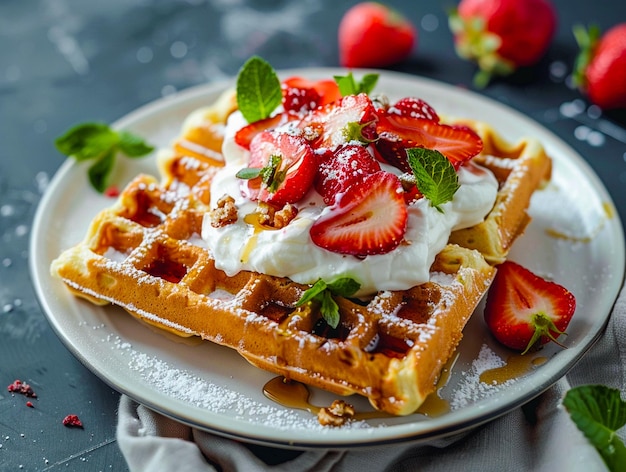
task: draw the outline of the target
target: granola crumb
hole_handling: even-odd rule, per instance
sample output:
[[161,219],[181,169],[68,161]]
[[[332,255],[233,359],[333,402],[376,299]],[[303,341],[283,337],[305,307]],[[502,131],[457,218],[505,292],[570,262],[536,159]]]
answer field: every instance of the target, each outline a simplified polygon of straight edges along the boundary
[[258,220],[260,224],[271,227],[275,229],[281,229],[285,227],[297,216],[298,210],[296,207],[288,203],[284,205],[282,209],[278,210],[272,206],[266,203],[260,202],[257,207]]
[[326,426],[341,426],[354,417],[355,413],[354,407],[343,400],[335,400],[328,409],[325,407],[321,408],[318,414],[318,420],[321,425]]
[[210,214],[210,221],[212,226],[216,228],[223,227],[236,222],[238,218],[238,214],[234,198],[229,195],[224,195],[217,201],[217,205],[215,209],[211,210]]

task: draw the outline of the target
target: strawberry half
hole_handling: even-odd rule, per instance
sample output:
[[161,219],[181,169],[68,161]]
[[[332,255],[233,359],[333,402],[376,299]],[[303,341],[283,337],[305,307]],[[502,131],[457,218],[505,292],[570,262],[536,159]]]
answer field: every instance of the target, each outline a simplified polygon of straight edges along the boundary
[[388,253],[397,247],[402,241],[405,233],[408,216],[401,183],[396,175],[383,171],[379,171],[350,186],[337,200],[327,215],[323,216],[314,223],[310,230],[311,239],[318,246],[333,252],[361,257],[369,255]]
[[301,137],[275,131],[263,131],[256,135],[250,144],[250,155],[248,171],[259,170],[259,175],[242,180],[242,193],[251,200],[257,200],[280,206],[299,201],[308,191],[312,186],[316,171],[317,161],[314,152],[306,140]]
[[307,135],[307,129],[315,129],[317,137],[312,144],[315,148],[328,148],[333,149],[338,146],[353,141],[368,141],[369,129],[377,118],[374,105],[369,97],[365,93],[355,95],[348,95],[334,102],[318,108],[304,116],[299,126]]
[[576,303],[574,295],[559,284],[543,279],[522,266],[511,261],[506,261],[498,266],[498,271],[490,289],[487,298],[484,316],[488,327],[498,341],[510,348],[526,352],[538,342],[543,345],[551,340],[558,344],[557,337],[564,333],[575,311]]
[[337,196],[343,192],[353,184],[361,180],[366,176],[381,170],[380,165],[376,159],[368,152],[366,148],[360,145],[350,144],[340,146],[332,152],[328,152],[321,156],[318,170],[315,181],[315,187],[327,205],[333,204]]
[[378,156],[384,161],[395,166],[405,172],[411,172],[406,155],[406,149],[415,147],[419,147],[437,150],[447,157],[456,169],[482,151],[483,145],[481,138],[472,130],[468,127],[446,125],[427,119],[391,114],[380,114],[376,127],[376,131],[379,137],[375,146]]

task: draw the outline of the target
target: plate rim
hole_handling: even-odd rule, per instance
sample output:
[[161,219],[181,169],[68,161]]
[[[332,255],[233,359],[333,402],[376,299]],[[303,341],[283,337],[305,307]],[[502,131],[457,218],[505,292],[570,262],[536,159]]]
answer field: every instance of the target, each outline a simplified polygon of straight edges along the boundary
[[[367,447],[395,443],[432,441],[455,434],[460,434],[486,423],[526,403],[548,389],[568,372],[602,336],[614,304],[619,294],[619,288],[615,292],[602,325],[576,357],[557,370],[553,380],[537,384],[529,393],[490,411],[478,420],[469,418],[462,422],[438,429],[434,435],[429,431],[412,431],[406,424],[389,426],[383,429],[400,429],[397,434],[380,438],[369,438],[365,435],[357,435],[358,441],[349,439],[350,435],[328,435],[329,440],[296,441],[292,440],[261,437],[251,432],[244,434],[238,431],[231,431],[194,421],[189,417],[167,409],[146,398],[137,399],[130,389],[117,383],[104,373],[96,371],[87,358],[64,333],[46,297],[45,282],[40,278],[39,255],[42,248],[37,246],[41,235],[44,213],[54,196],[52,191],[79,166],[72,160],[66,159],[54,175],[37,207],[31,228],[29,268],[38,301],[55,333],[72,354],[95,375],[116,390],[166,416],[206,431],[246,442],[285,448],[307,449],[326,448],[348,448]],[[541,130],[541,134],[549,136],[552,145],[556,145],[573,159],[575,165],[583,170],[595,190],[602,193],[601,198],[615,207],[612,197],[597,175],[579,153],[546,127],[513,108],[470,90],[464,90],[447,83],[399,72],[364,69],[358,73],[377,73],[392,81],[411,82],[412,87],[426,86],[441,90],[467,94],[473,101],[477,99],[494,107],[503,109],[516,120],[520,120],[532,130]],[[118,129],[126,128],[146,116],[157,114],[168,108],[174,103],[185,102],[220,92],[234,83],[232,78],[206,84],[200,84],[142,105],[114,122],[112,126]],[[346,69],[323,67],[314,68],[277,70],[279,76],[302,75],[327,77],[346,72]],[[620,260],[624,262],[624,231],[618,214],[615,210],[613,217],[618,228],[616,235]],[[622,286],[624,278],[623,267],[617,285]]]

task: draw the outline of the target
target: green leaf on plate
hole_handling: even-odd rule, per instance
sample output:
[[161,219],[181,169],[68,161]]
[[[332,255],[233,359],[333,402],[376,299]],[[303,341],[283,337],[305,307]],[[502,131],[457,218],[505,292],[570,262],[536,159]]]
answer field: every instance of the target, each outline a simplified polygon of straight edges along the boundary
[[60,152],[66,156],[75,158],[78,162],[91,159],[99,159],[111,151],[117,144],[119,140],[118,134],[105,123],[93,122],[87,122],[73,127],[55,140],[55,145]]
[[154,146],[148,144],[140,137],[127,131],[118,131],[119,137],[118,147],[126,156],[132,158],[145,156],[154,150]]
[[103,193],[107,188],[109,184],[109,178],[115,162],[115,153],[112,148],[108,153],[97,160],[88,170],[88,176],[91,184],[98,192]]
[[109,178],[115,162],[115,155],[119,151],[131,158],[141,157],[153,151],[154,147],[148,144],[140,137],[127,131],[116,131],[107,124],[98,122],[86,122],[73,127],[57,138],[54,143],[57,149],[66,156],[73,158],[79,162],[92,160],[96,162],[88,169],[88,177],[91,184],[98,192],[103,193],[108,186]]

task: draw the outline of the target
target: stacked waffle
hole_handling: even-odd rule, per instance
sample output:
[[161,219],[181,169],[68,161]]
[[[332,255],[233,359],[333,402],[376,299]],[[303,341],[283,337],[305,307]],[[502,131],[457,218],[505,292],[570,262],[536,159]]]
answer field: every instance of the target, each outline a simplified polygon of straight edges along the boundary
[[453,232],[446,247],[438,254],[430,270],[430,280],[407,290],[382,290],[368,297],[352,298],[336,297],[340,322],[335,330],[320,329],[322,316],[318,303],[298,303],[309,286],[289,279],[245,270],[227,276],[200,236],[204,219],[216,206],[211,200],[211,181],[220,168],[223,124],[236,106],[232,93],[225,93],[215,105],[196,111],[186,122],[179,137],[159,161],[160,179],[145,175],[138,176],[124,190],[115,204],[95,217],[83,241],[62,253],[52,264],[52,273],[63,281],[72,292],[97,304],[116,304],[146,322],[182,336],[197,336],[235,349],[255,366],[342,395],[356,393],[367,397],[375,408],[397,416],[413,413],[434,389],[439,375],[461,339],[463,328],[489,287],[496,270],[495,265],[505,259],[510,247],[529,221],[526,211],[532,194],[550,175],[550,160],[538,142],[528,138],[512,144],[505,141],[486,123],[467,122],[481,137],[484,149],[473,161],[491,170],[500,185],[493,208],[481,224]]

